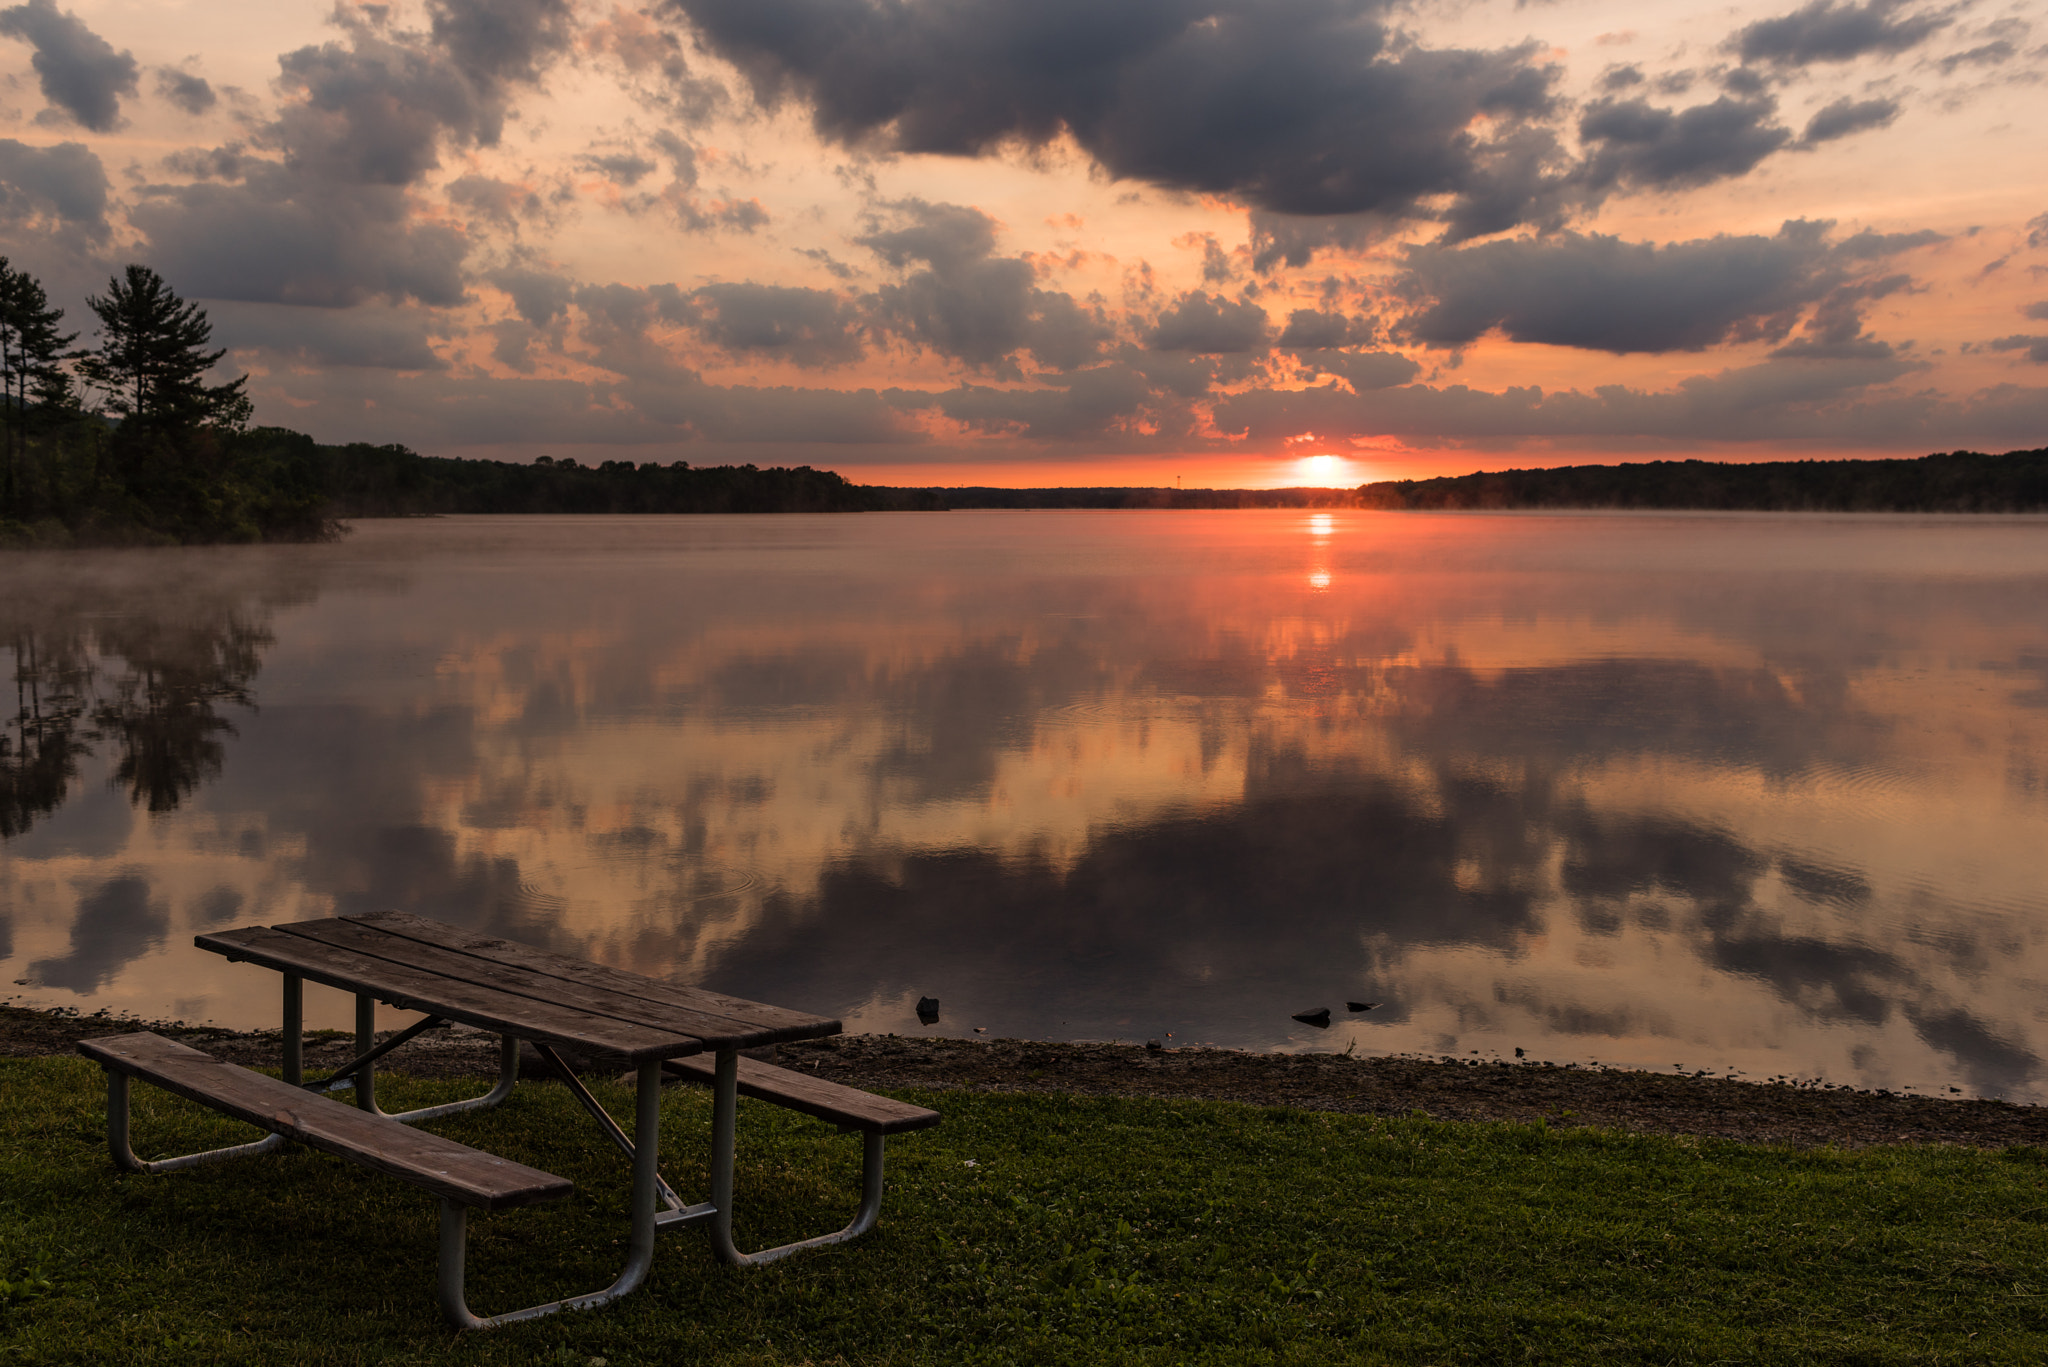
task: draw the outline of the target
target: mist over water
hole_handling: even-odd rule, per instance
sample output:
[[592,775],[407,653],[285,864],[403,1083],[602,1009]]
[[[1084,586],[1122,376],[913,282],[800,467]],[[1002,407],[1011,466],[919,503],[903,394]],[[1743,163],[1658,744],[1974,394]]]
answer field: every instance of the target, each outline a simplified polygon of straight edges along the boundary
[[[276,976],[197,951],[197,931],[394,907],[887,1030],[917,1032],[916,998],[941,998],[939,1033],[1210,1042],[1238,1047],[1512,1055],[2048,1100],[2048,891],[2048,518],[1031,512],[744,518],[503,518],[364,523],[341,545],[0,557],[0,659],[15,687],[0,768],[0,955],[17,1001],[274,1026]],[[347,1024],[347,1000],[315,987],[307,1003],[318,1024]],[[1289,1018],[1316,1005],[1336,1009],[1328,1031]]]

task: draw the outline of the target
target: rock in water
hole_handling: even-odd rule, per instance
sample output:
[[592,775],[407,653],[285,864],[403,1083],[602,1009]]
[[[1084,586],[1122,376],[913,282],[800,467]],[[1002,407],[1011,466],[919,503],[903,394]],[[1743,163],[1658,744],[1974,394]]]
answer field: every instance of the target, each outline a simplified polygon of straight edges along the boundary
[[1347,1005],[1348,1010],[1355,1013],[1369,1011],[1378,1007],[1382,1003],[1374,1002],[1367,1002],[1349,1001]]
[[1331,1021],[1331,1011],[1326,1007],[1295,1013],[1292,1018],[1300,1022],[1316,1026],[1320,1028],[1327,1028]]
[[921,1023],[927,1025],[936,1023],[939,1018],[940,1003],[935,997],[921,997],[916,1004],[916,1013]]

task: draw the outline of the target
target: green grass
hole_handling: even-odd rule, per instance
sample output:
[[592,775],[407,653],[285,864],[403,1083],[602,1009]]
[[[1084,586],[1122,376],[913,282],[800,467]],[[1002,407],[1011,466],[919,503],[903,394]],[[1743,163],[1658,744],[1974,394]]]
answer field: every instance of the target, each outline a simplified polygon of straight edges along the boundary
[[[1395,1121],[1224,1104],[912,1093],[947,1114],[941,1128],[892,1140],[883,1224],[863,1240],[753,1271],[723,1267],[696,1231],[664,1234],[648,1287],[612,1308],[467,1336],[443,1329],[433,1302],[436,1203],[411,1187],[305,1151],[157,1177],[117,1176],[105,1154],[100,1074],[81,1060],[0,1062],[0,1362],[111,1363],[1003,1363],[2038,1362],[2048,1358],[2048,1154],[1919,1148],[1817,1153],[1528,1126]],[[575,1179],[577,1195],[553,1206],[472,1218],[470,1301],[483,1314],[594,1289],[612,1279],[623,1256],[625,1167],[559,1087],[524,1085],[501,1111],[442,1123],[437,1130]],[[755,1247],[837,1227],[855,1204],[859,1142],[816,1123],[743,1102],[738,1222],[741,1245]],[[146,1157],[235,1140],[247,1132],[138,1084],[136,1144]],[[703,1190],[707,1094],[685,1089],[668,1096],[666,1172],[686,1194]],[[463,1086],[384,1078],[387,1105],[451,1099]],[[631,1114],[626,1091],[600,1087],[614,1114]]]

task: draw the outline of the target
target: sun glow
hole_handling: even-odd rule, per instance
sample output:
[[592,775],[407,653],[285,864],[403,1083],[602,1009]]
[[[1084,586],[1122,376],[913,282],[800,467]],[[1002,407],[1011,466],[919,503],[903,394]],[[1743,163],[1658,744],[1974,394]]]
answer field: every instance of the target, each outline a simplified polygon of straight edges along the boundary
[[1356,475],[1351,462],[1342,456],[1330,454],[1319,454],[1299,458],[1295,463],[1296,478],[1304,486],[1339,486],[1356,483]]

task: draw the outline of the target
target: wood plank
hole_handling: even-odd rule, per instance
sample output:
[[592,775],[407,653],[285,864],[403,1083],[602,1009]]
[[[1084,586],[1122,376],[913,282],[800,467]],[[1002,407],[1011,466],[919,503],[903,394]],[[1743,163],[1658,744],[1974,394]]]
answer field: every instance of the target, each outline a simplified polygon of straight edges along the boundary
[[457,980],[471,982],[542,1002],[549,1002],[597,1016],[696,1038],[713,1048],[731,1044],[747,1048],[755,1033],[729,1018],[653,1002],[406,937],[348,919],[327,919],[274,926],[274,930]]
[[426,943],[624,996],[698,1012],[736,1022],[737,1029],[719,1037],[721,1046],[729,1039],[737,1048],[824,1037],[841,1032],[839,1020],[728,996],[550,952],[513,941],[488,936],[404,912],[388,911],[341,918]]
[[704,1050],[698,1038],[621,1021],[417,969],[262,926],[196,936],[196,946],[350,992],[362,992],[401,1008],[422,1011],[488,1030],[584,1051],[618,1054],[632,1060],[681,1056]]
[[467,1205],[495,1209],[561,1197],[574,1189],[570,1181],[242,1068],[149,1032],[80,1041],[78,1051],[108,1068],[135,1077],[235,1118],[388,1174]]
[[[742,1056],[738,1061],[737,1090],[742,1095],[766,1101],[842,1126],[891,1134],[938,1125],[942,1117],[938,1112]],[[715,1081],[715,1063],[709,1056],[665,1060],[663,1070],[683,1080],[709,1085]]]

